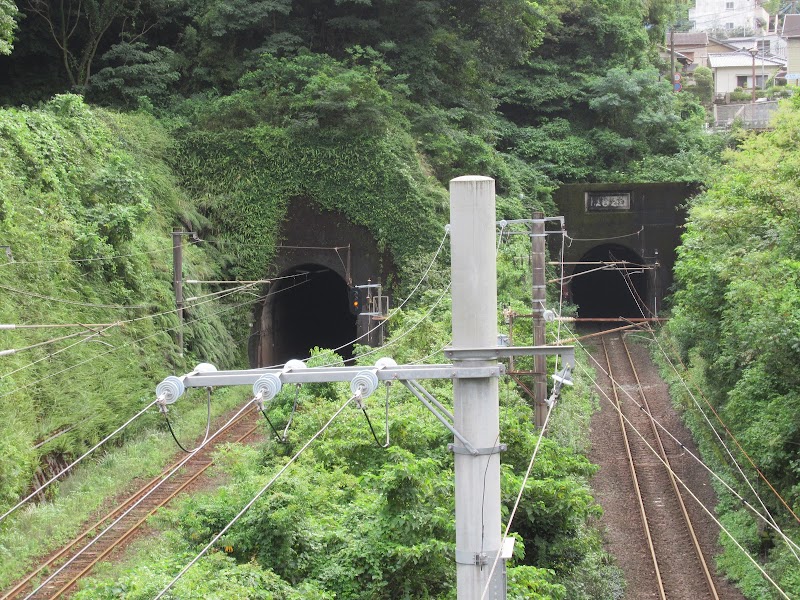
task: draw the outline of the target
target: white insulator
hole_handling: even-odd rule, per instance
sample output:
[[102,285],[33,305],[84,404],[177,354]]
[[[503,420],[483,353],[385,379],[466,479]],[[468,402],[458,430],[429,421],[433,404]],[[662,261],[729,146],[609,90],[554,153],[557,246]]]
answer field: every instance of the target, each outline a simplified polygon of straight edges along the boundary
[[268,373],[261,376],[253,385],[253,394],[256,396],[260,396],[263,401],[268,401],[274,398],[282,389],[282,383],[279,377],[272,373]]
[[396,367],[397,365],[396,361],[390,357],[384,357],[375,362],[375,368],[380,369]]
[[168,376],[160,383],[158,385],[156,389],[156,396],[160,399],[162,404],[173,404],[185,391],[185,387],[183,381],[179,378],[175,376]]
[[543,317],[546,322],[553,322],[555,321],[557,317],[556,313],[553,310],[547,309],[543,312]]
[[200,363],[195,367],[194,372],[197,373],[205,373],[216,372],[217,368],[213,364],[203,362],[205,363]]
[[288,372],[294,370],[304,369],[308,367],[303,361],[295,359],[291,359],[284,364],[283,368],[283,372]]
[[375,372],[370,370],[366,370],[358,373],[353,379],[350,386],[351,391],[354,395],[358,395],[362,398],[367,398],[377,389],[379,382],[378,378]]

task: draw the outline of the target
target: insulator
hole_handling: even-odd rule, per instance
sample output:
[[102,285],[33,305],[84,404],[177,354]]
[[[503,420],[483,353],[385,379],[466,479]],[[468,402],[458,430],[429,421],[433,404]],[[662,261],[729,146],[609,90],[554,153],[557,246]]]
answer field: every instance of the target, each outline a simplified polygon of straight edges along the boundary
[[367,398],[373,393],[378,386],[379,382],[378,378],[375,372],[370,370],[366,370],[358,373],[353,379],[350,386],[351,391],[354,395],[358,395],[362,398]]
[[199,364],[195,366],[194,373],[203,373],[216,372],[217,368],[213,364],[204,362]]
[[382,357],[375,363],[375,367],[378,369],[391,368],[397,366],[396,362],[393,358],[389,357]]
[[304,369],[308,367],[303,361],[295,359],[291,359],[284,364],[283,371],[286,372],[294,370]]
[[279,377],[272,373],[268,373],[261,376],[253,385],[253,394],[257,396],[261,395],[261,400],[268,401],[275,397],[282,390],[282,383]]
[[160,383],[158,385],[156,389],[156,396],[160,399],[162,404],[173,404],[185,391],[185,387],[183,381],[179,378],[175,376],[168,376]]

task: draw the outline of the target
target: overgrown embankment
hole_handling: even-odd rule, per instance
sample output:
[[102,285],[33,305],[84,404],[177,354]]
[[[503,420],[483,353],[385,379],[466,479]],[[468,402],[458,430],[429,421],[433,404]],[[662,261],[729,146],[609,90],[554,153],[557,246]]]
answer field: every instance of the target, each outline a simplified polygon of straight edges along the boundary
[[[64,94],[36,110],[6,109],[0,112],[0,242],[11,250],[1,266],[0,311],[2,323],[19,325],[96,324],[89,327],[19,329],[2,331],[2,349],[18,349],[15,354],[0,357],[0,506],[4,512],[29,487],[42,460],[41,481],[103,437],[153,400],[153,384],[175,368],[184,369],[171,337],[178,324],[173,308],[170,228],[187,203],[164,159],[174,148],[171,139],[152,117],[90,108],[77,96]],[[204,304],[187,312],[188,321],[202,317],[202,325],[186,325],[187,347],[223,364],[233,365],[237,354],[217,312],[221,307]],[[216,268],[204,259],[202,249],[189,248],[186,263],[200,273],[213,274]],[[152,422],[147,416],[124,433]]]
[[[776,129],[746,138],[738,150],[725,156],[727,163],[705,193],[692,201],[676,271],[678,284],[673,319],[668,327],[682,358],[692,367],[689,376],[705,393],[705,397],[678,389],[678,396],[687,408],[687,418],[703,448],[704,456],[753,506],[762,506],[752,491],[757,490],[770,513],[792,539],[798,540],[800,505],[800,279],[800,195],[796,184],[800,167],[800,97],[785,102],[774,124]],[[758,520],[732,495],[719,486],[721,520],[753,557],[759,557],[773,578],[792,598],[800,593],[800,573],[796,556],[774,529]],[[726,551],[719,562],[750,598],[781,597],[726,537],[720,537]],[[730,458],[706,426],[698,404],[722,434],[753,487],[745,486]],[[714,409],[746,453],[742,453],[712,413]],[[774,494],[753,466],[758,467],[778,493]]]

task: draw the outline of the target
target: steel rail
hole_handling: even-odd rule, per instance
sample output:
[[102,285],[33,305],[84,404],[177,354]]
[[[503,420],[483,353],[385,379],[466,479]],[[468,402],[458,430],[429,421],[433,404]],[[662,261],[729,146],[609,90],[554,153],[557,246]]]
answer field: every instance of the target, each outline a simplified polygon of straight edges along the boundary
[[[19,593],[39,574],[56,563],[100,527],[111,521],[148,491],[178,464],[179,460],[166,467],[159,475],[152,479],[90,526],[50,557],[35,570],[27,575],[4,594],[0,600],[9,600]],[[72,587],[99,562],[133,534],[154,513],[169,502],[189,485],[200,477],[215,462],[211,461],[204,462],[199,470],[193,474],[176,489],[160,500],[142,517],[133,525],[122,531],[121,535],[112,541],[110,545],[95,557],[65,584],[54,593],[41,590],[44,595],[51,594],[49,598],[57,598]],[[255,408],[245,412],[226,426],[226,432],[255,412]],[[238,443],[250,436],[258,427],[253,426],[233,441]],[[230,443],[230,440],[219,440],[219,443]],[[76,553],[76,557],[83,553],[85,548]],[[203,451],[214,448],[216,443]]]
[[641,382],[628,346],[623,335],[619,335],[636,381],[637,388],[648,417],[661,459],[664,463],[674,492],[688,531],[700,565],[710,592],[715,600],[720,600],[714,581],[712,577],[686,507],[682,494],[663,444],[658,428],[653,417]]
[[606,361],[608,376],[610,380],[624,445],[626,453],[643,529],[655,573],[660,600],[667,600],[666,592],[664,586],[649,524],[640,486],[623,416],[622,409],[617,390],[618,385],[614,376],[612,366],[604,336],[600,336],[602,347]]

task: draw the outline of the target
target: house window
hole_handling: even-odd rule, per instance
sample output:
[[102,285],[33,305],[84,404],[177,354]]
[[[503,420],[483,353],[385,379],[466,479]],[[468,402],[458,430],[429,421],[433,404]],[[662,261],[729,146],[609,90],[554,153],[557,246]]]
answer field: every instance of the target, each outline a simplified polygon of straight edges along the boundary
[[770,76],[766,75],[757,75],[756,78],[756,87],[759,89],[765,89],[765,85]]
[[757,47],[759,54],[766,54],[770,53],[770,40],[757,40]]
[[734,2],[732,1],[727,1],[725,4],[725,9],[729,11],[735,10],[734,9]]
[[729,22],[725,24],[725,29],[730,30],[734,29],[734,24],[733,22]]
[[748,84],[748,76],[743,76],[739,75],[741,76],[737,76],[737,87],[745,89],[749,87]]

